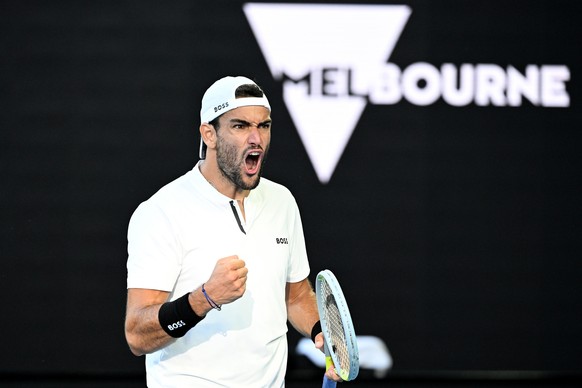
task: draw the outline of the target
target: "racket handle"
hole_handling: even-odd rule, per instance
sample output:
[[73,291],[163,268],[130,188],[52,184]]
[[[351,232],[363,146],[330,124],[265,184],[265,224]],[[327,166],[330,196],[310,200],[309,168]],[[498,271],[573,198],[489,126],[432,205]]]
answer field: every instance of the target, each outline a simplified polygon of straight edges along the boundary
[[322,388],[336,388],[337,383],[334,381],[327,378],[328,377],[324,375],[323,384],[322,383]]
[[[337,383],[334,381],[329,379],[324,375],[323,383],[322,388],[336,388]],[[333,364],[332,358],[329,354],[327,347],[324,347],[326,356],[325,358],[326,364],[326,372]]]

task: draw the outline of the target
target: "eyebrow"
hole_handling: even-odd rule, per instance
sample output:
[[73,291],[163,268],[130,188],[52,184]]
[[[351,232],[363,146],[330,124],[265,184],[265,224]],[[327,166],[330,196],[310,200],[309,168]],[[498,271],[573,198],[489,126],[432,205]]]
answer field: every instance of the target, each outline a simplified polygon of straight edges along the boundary
[[[251,123],[245,120],[234,118],[230,120],[231,125],[232,124],[239,124],[247,126],[250,126],[251,124]],[[261,126],[266,124],[270,124],[272,123],[272,119],[268,119],[264,121],[257,124],[257,126]]]

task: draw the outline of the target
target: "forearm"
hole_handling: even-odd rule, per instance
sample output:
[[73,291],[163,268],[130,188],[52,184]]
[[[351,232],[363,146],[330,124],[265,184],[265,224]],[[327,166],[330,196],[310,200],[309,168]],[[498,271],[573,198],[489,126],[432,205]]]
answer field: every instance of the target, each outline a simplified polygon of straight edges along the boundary
[[[175,341],[175,336],[170,335],[160,322],[160,309],[167,299],[168,293],[150,290],[139,290],[133,289],[128,291],[128,304],[125,329],[126,337],[129,346],[132,352],[136,355],[141,355],[150,353],[160,349],[170,344]],[[188,294],[187,301],[191,310],[189,314],[191,317],[195,317],[193,325],[204,317],[211,308],[200,289],[198,289]],[[185,318],[181,323],[188,322]],[[171,303],[177,303],[180,301],[175,301]],[[175,334],[178,330],[171,332]],[[176,319],[181,320],[182,316]],[[183,325],[183,330],[187,327]]]
[[287,307],[288,315],[288,320],[297,331],[304,336],[310,338],[312,328],[319,319],[315,294],[310,284],[306,279],[302,282],[293,284],[288,284]]
[[128,344],[132,353],[138,356],[151,353],[164,347],[175,341],[175,339],[169,336],[162,328],[159,322],[158,315],[161,304],[149,306],[131,312],[131,317],[126,318],[126,324],[125,331]]

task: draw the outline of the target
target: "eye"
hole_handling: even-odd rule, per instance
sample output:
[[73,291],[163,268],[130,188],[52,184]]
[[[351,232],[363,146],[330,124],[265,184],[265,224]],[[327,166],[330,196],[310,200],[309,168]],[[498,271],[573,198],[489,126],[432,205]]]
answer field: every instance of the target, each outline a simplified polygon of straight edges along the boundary
[[240,130],[244,129],[248,127],[248,123],[237,121],[231,123],[231,128],[238,130]]

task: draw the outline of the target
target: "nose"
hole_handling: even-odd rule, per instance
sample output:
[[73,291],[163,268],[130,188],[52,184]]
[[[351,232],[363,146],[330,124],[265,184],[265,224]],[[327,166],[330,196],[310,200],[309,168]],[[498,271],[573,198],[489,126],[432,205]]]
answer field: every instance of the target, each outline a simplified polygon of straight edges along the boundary
[[248,143],[250,144],[257,145],[261,143],[261,138],[259,129],[257,125],[251,125],[250,127],[248,139]]

